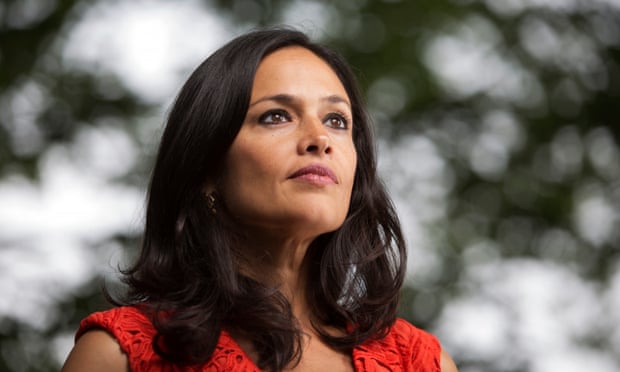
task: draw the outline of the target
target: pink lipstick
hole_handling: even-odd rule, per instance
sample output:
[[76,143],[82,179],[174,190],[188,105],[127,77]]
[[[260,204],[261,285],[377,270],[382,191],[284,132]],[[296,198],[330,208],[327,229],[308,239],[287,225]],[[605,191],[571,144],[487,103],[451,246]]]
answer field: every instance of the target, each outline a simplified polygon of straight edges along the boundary
[[291,175],[288,179],[294,179],[318,185],[322,185],[337,184],[337,178],[333,171],[327,167],[320,165],[309,165],[298,170]]

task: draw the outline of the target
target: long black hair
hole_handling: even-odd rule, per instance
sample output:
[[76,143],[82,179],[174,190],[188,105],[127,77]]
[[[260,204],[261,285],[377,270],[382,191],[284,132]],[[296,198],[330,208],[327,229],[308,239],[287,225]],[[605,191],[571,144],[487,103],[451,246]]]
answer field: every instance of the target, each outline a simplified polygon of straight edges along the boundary
[[[326,343],[338,350],[347,351],[369,339],[383,337],[395,320],[400,289],[404,277],[406,254],[399,222],[390,200],[377,176],[375,146],[369,119],[353,73],[342,57],[330,49],[311,41],[301,32],[288,29],[269,29],[250,32],[234,39],[206,59],[191,75],[182,88],[169,114],[152,175],[148,196],[145,231],[140,255],[132,267],[125,271],[123,278],[128,287],[127,297],[117,303],[139,305],[151,316],[157,332],[152,346],[164,359],[182,365],[202,364],[211,357],[222,329],[234,331],[249,338],[258,354],[260,369],[279,370],[300,360],[302,333],[298,327],[288,302],[281,292],[242,274],[238,268],[244,238],[221,205],[214,215],[205,197],[205,186],[216,182],[221,172],[227,152],[240,129],[247,111],[255,73],[263,58],[278,49],[293,45],[307,48],[331,66],[344,86],[352,105],[353,141],[358,155],[350,207],[346,218],[340,229],[317,237],[307,251],[307,301],[310,305],[313,327]],[[327,327],[339,330],[338,335],[326,331]]]

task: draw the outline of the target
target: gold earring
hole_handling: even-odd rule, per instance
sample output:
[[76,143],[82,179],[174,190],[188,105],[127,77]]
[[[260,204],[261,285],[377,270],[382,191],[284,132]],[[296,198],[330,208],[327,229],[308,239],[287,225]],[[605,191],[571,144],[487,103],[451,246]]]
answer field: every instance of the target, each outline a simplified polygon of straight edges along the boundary
[[206,196],[207,202],[207,206],[211,214],[215,215],[217,212],[215,205],[216,201],[215,197],[212,192]]

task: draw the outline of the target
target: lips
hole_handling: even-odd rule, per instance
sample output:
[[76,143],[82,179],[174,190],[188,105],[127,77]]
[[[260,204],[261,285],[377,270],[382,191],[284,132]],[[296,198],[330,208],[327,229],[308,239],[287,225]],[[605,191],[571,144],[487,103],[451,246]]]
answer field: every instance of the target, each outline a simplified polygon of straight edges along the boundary
[[320,165],[311,165],[302,168],[293,173],[289,178],[308,182],[313,184],[322,185],[334,184],[338,183],[337,178],[335,174],[330,168]]

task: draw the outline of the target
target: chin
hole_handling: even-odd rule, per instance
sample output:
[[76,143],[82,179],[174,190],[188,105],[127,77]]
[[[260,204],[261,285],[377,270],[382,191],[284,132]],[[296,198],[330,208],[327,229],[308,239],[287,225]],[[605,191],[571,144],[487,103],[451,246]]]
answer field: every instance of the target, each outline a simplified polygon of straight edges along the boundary
[[334,219],[332,214],[331,218],[314,219],[306,222],[305,226],[312,226],[316,228],[316,236],[335,231],[339,229],[344,223],[344,218],[340,219]]

